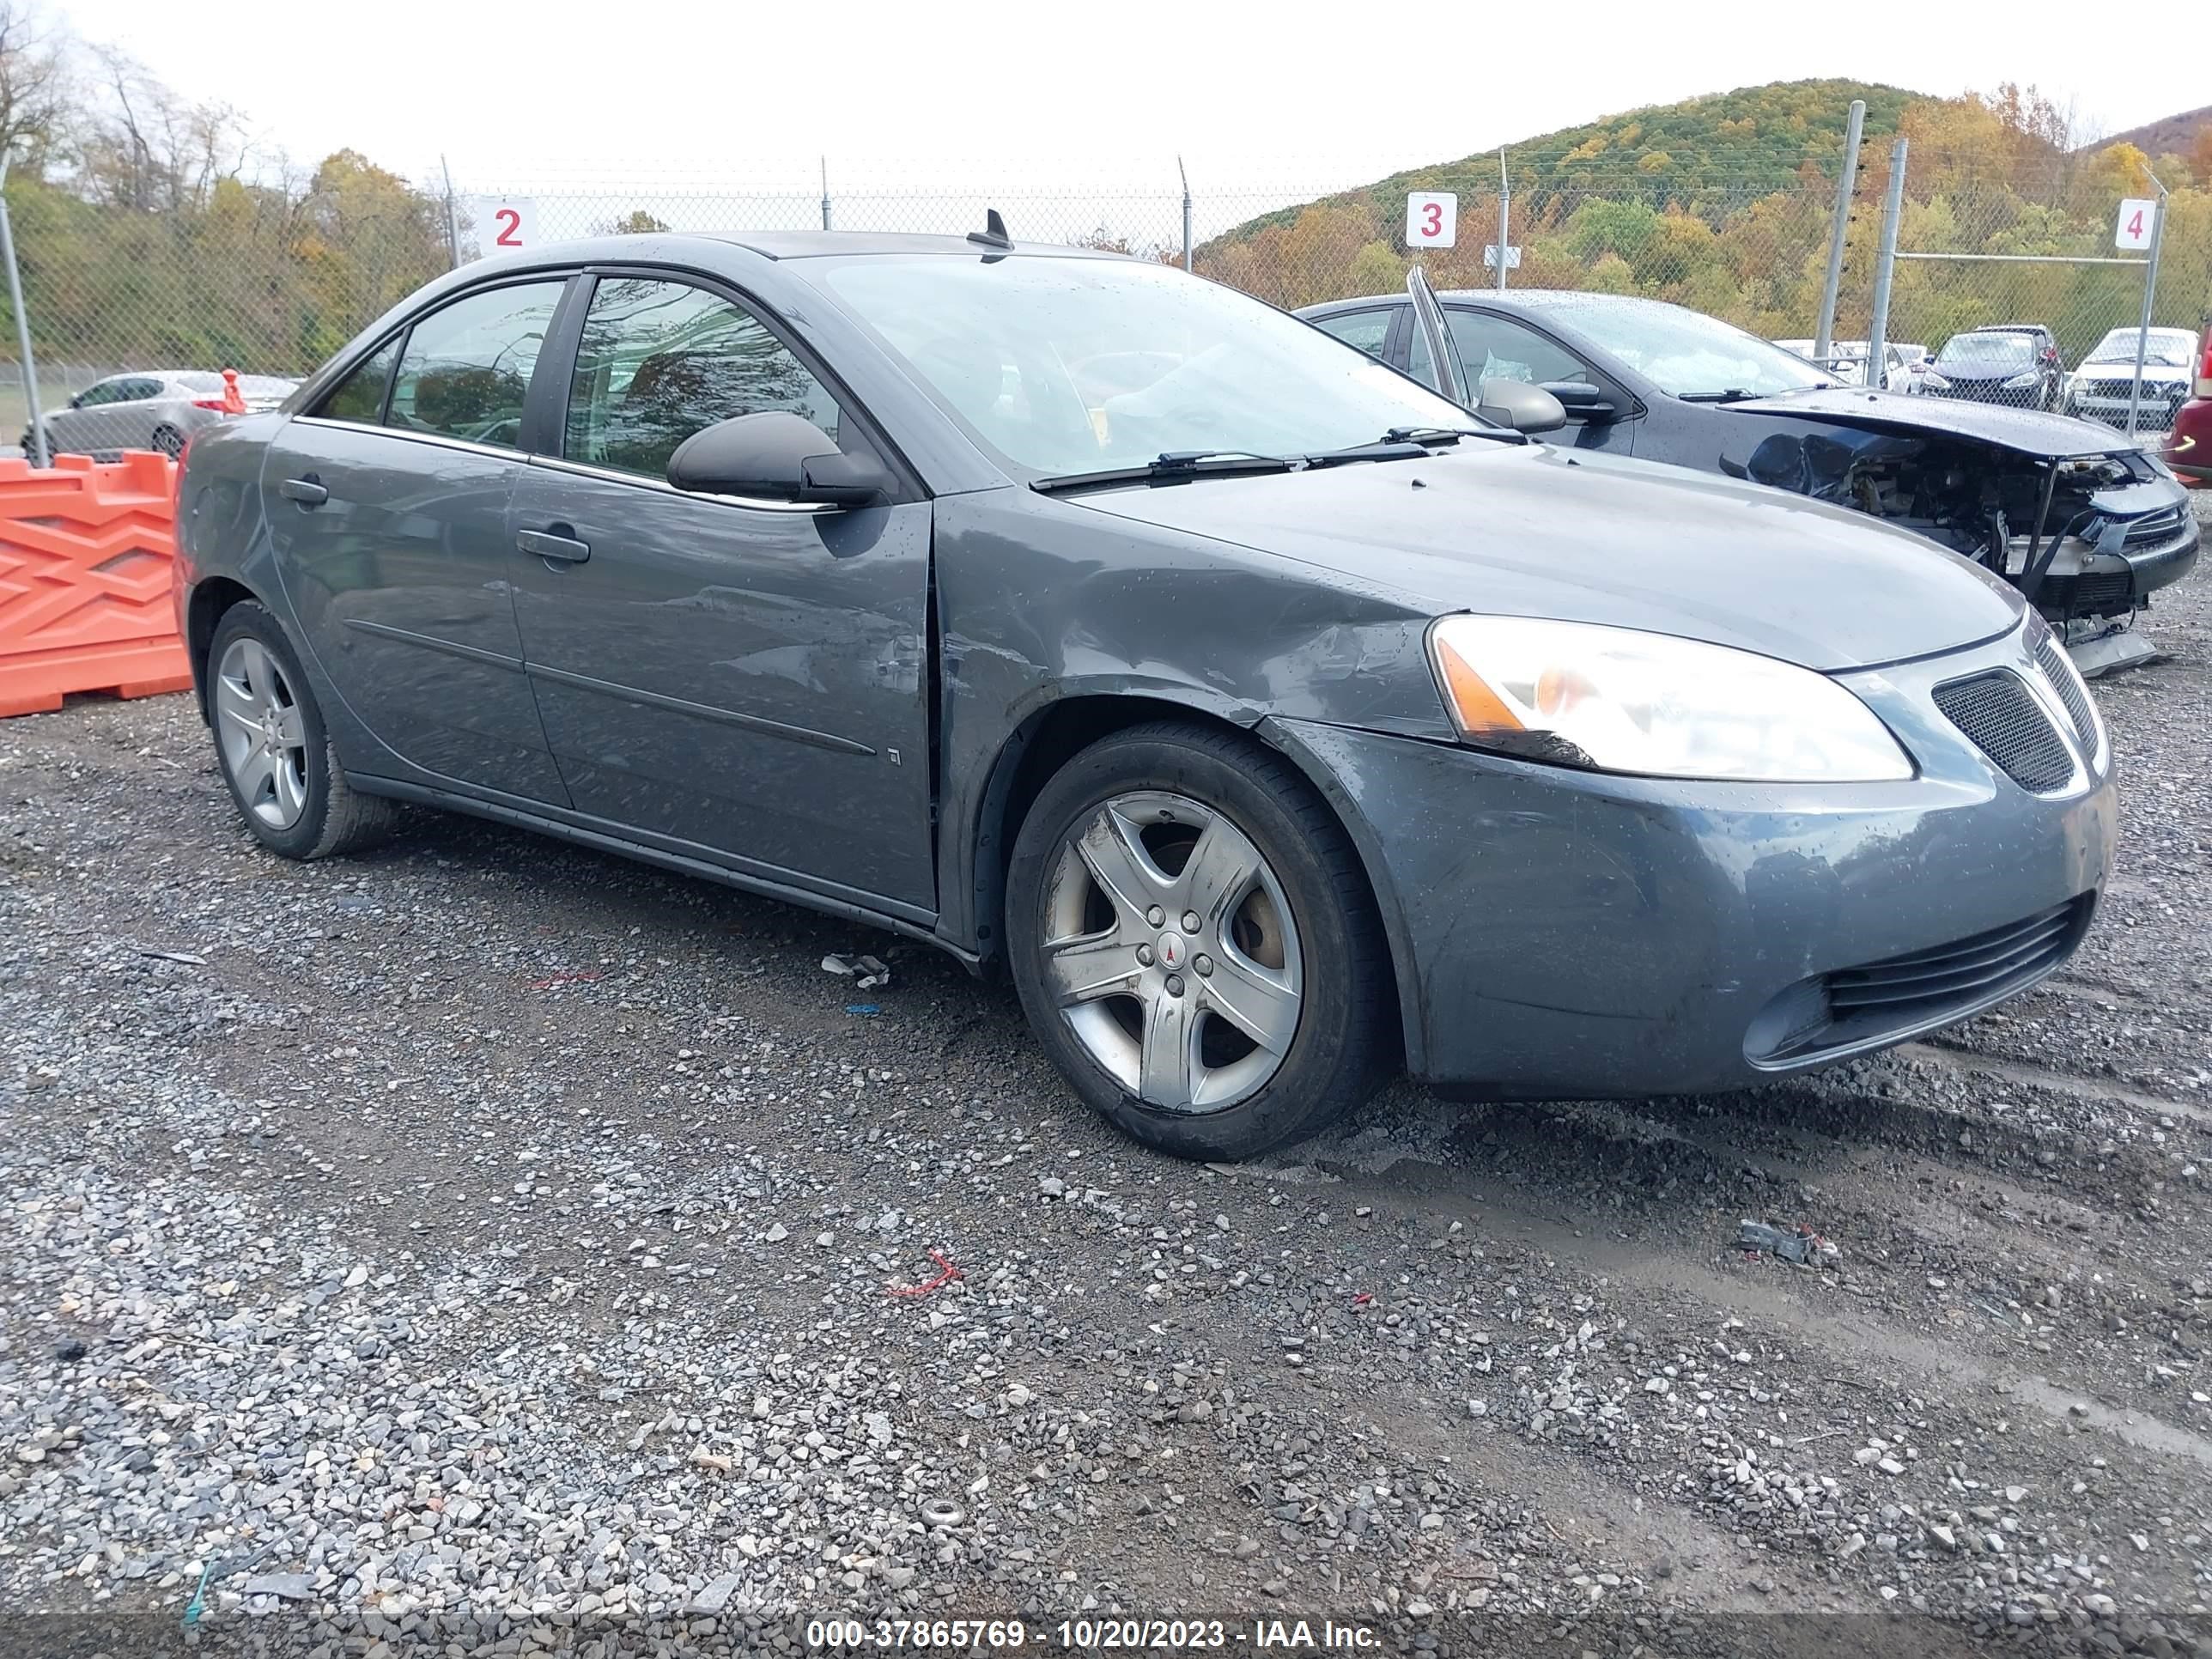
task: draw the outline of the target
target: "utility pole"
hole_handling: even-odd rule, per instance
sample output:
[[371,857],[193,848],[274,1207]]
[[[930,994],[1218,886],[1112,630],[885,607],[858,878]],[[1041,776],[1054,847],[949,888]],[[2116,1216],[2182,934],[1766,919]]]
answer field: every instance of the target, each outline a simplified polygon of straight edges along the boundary
[[1505,149],[1502,146],[1498,151],[1500,168],[1500,192],[1496,280],[1496,289],[1501,294],[1506,290],[1510,240],[1510,185]]
[[1845,251],[1850,207],[1855,191],[1856,174],[1866,107],[1863,100],[1854,100],[1850,106],[1845,143],[1835,203],[1822,298],[1814,340],[1814,358],[1824,364],[1832,350],[1832,336]]
[[32,465],[44,469],[51,461],[38,386],[31,338],[4,191],[10,157],[0,151],[0,258],[5,261],[10,302],[14,312],[28,418]]
[[2164,229],[2167,216],[2169,192],[2153,172],[2150,179],[2159,196],[2148,256],[2126,433],[2131,441],[2136,438],[2148,331],[2152,324]]
[[1187,272],[1194,271],[1193,202],[1183,159],[1178,155],[1177,164],[1182,183],[1182,222],[1183,267]]
[[820,158],[822,193],[820,202],[821,221],[822,228],[825,231],[832,229],[832,203],[827,179],[825,155]]
[[1899,136],[1893,144],[1889,181],[1885,203],[1875,283],[1873,310],[1869,332],[1867,385],[1879,388],[1886,355],[1887,322],[1895,262],[1908,150],[1908,139]]

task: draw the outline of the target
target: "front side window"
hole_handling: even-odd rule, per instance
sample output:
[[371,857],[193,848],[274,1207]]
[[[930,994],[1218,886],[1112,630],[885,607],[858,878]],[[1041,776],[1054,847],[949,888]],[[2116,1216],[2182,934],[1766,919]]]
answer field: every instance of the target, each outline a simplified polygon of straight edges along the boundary
[[556,280],[501,288],[471,295],[416,322],[398,360],[386,422],[392,428],[432,434],[503,448],[519,448],[524,404],[539,351],[562,292],[563,283]]
[[1471,427],[1474,418],[1328,333],[1227,288],[1143,261],[1024,254],[995,259],[901,254],[797,262],[908,367],[944,409],[1018,472],[1058,476],[1146,465],[1164,453],[1200,451],[1298,455],[1370,443],[1397,427]]
[[396,337],[357,365],[323,401],[317,414],[327,418],[374,425],[381,422],[386,392],[398,354],[400,342]]
[[838,405],[811,373],[757,318],[735,303],[684,283],[625,277],[600,279],[584,323],[567,413],[564,454],[569,459],[658,478],[665,477],[670,456],[686,438],[720,421],[769,410],[797,413],[836,441],[842,422]]
[[1448,313],[1450,331],[1471,392],[1485,380],[1499,379],[1531,383],[1586,381],[1591,371],[1562,348],[1522,324],[1494,314],[1455,308]]
[[1380,360],[1386,360],[1385,349],[1395,313],[1389,309],[1338,313],[1315,319],[1316,325],[1336,337]]
[[123,396],[126,381],[117,380],[97,383],[79,395],[73,406],[81,409],[93,408],[119,401]]

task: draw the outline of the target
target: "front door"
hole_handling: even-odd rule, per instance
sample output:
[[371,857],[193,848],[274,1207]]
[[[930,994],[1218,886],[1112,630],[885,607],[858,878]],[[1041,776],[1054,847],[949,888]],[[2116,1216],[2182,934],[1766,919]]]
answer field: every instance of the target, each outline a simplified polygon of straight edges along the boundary
[[270,445],[262,474],[265,514],[287,592],[307,649],[352,714],[395,756],[428,774],[538,803],[566,800],[526,678],[512,590],[519,563],[507,524],[511,495],[524,469],[520,448],[524,400],[564,284],[554,278],[479,290],[431,313],[368,357],[307,416],[291,422]]
[[721,420],[767,409],[796,411],[850,451],[871,441],[808,366],[749,306],[686,281],[635,275],[599,276],[583,315],[555,451],[526,468],[511,512],[520,617],[524,654],[554,754],[576,811],[707,854],[754,875],[923,914],[934,909],[927,692],[930,507],[926,500],[852,511],[686,495],[665,483],[667,459],[683,439]]

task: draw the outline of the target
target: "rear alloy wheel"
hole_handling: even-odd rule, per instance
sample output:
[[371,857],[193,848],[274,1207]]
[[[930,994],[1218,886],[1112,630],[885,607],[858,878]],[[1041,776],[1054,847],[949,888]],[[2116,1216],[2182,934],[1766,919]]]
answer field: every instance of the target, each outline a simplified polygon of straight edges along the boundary
[[1176,726],[1148,726],[1108,738],[1075,758],[1046,786],[1018,836],[1009,884],[1010,952],[1027,1013],[1045,1046],[1087,1102],[1139,1139],[1182,1156],[1243,1158],[1310,1133],[1370,1092],[1382,1055],[1389,976],[1381,935],[1357,860],[1331,814],[1281,758],[1234,734]]
[[185,447],[185,440],[180,431],[173,426],[165,423],[155,428],[151,437],[152,447],[157,452],[173,459],[180,456]]
[[286,857],[307,860],[359,849],[382,837],[397,820],[400,810],[393,801],[356,792],[340,768],[300,662],[274,618],[258,604],[243,600],[223,613],[210,646],[206,696],[221,769],[249,831],[265,847]]

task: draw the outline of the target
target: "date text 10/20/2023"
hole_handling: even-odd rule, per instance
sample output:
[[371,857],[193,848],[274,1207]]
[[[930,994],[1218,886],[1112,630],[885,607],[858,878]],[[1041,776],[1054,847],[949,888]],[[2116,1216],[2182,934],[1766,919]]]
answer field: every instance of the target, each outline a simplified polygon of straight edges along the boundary
[[865,1620],[854,1619],[812,1620],[805,1624],[803,1634],[808,1648],[859,1650],[1018,1650],[1030,1645],[1078,1652],[1206,1650],[1239,1648],[1265,1650],[1361,1652],[1380,1650],[1382,1635],[1370,1626],[1323,1620],[1082,1618],[1035,1626],[1018,1619]]

